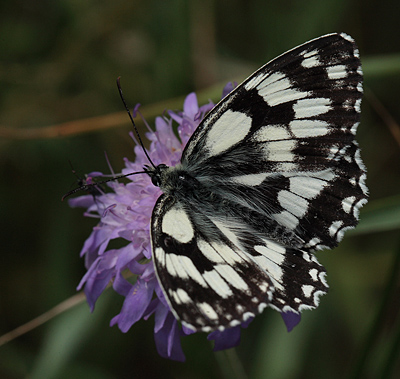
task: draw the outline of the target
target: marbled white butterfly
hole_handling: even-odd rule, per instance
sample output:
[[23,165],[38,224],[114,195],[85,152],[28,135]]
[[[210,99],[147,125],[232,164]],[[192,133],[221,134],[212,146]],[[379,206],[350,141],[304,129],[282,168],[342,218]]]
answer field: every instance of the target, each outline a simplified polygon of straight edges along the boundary
[[352,38],[344,33],[333,33],[310,41],[279,56],[259,69],[218,103],[205,117],[189,140],[182,154],[181,163],[172,168],[162,164],[155,166],[144,149],[151,166],[145,166],[143,171],[123,175],[101,182],[84,185],[67,193],[63,198],[83,189],[134,174],[147,173],[163,193],[155,204],[151,221],[152,254],[156,275],[171,310],[176,318],[185,326],[196,331],[223,330],[240,324],[260,313],[267,305],[281,312],[299,312],[317,307],[321,296],[327,292],[326,272],[313,255],[314,251],[337,246],[345,231],[356,226],[360,209],[367,201],[366,172],[355,137],[360,118],[360,107],[362,95],[362,73],[358,50]]
[[319,296],[327,292],[326,272],[311,252],[335,247],[342,238],[345,231],[356,226],[360,207],[367,202],[366,173],[355,136],[360,117],[360,106],[362,95],[362,73],[358,50],[352,38],[344,33],[334,33],[312,40],[285,53],[260,68],[214,107],[200,124],[186,146],[179,165],[171,167],[161,164],[154,168],[147,166],[146,171],[153,183],[163,191],[154,208],[151,225],[153,258],[157,276],[172,312],[186,327],[199,331],[221,330],[240,324],[269,306],[281,312],[297,312],[318,307]]

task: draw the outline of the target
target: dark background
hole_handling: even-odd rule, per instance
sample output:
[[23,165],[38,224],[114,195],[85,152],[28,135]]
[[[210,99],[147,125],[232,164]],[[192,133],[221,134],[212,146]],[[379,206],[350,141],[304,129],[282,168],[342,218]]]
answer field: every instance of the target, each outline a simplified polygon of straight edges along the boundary
[[104,150],[117,173],[123,166],[123,157],[134,160],[132,140],[127,136],[131,128],[116,90],[115,79],[120,75],[125,96],[130,105],[143,104],[142,110],[150,123],[167,108],[182,108],[181,97],[196,89],[204,103],[209,98],[217,100],[226,81],[243,79],[264,63],[284,51],[308,40],[333,31],[344,31],[353,36],[359,45],[365,76],[365,90],[358,139],[367,168],[371,202],[362,210],[360,227],[348,233],[338,249],[318,253],[318,258],[327,268],[330,291],[317,310],[303,313],[302,322],[288,335],[277,311],[268,309],[243,332],[241,345],[235,350],[215,353],[203,334],[187,337],[182,341],[187,361],[181,364],[158,357],[153,340],[154,319],[138,323],[126,334],[108,326],[111,318],[119,312],[123,298],[111,290],[103,294],[92,315],[84,302],[44,324],[0,347],[0,377],[5,378],[257,378],[387,378],[400,376],[399,258],[400,248],[400,127],[400,49],[399,6],[397,0],[365,1],[358,0],[264,1],[258,0],[129,1],[17,0],[0,3],[0,220],[0,334],[4,334],[44,313],[75,294],[75,289],[85,271],[78,253],[96,221],[82,217],[83,210],[70,208],[59,198],[76,184],[68,159],[80,175],[95,170],[108,172]]

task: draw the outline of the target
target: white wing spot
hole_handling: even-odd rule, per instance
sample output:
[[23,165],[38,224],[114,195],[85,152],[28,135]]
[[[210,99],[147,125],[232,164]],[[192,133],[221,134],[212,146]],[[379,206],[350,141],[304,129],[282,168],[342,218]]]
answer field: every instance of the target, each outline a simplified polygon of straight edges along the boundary
[[207,318],[215,320],[218,319],[218,315],[211,306],[210,304],[206,303],[199,303],[198,306],[199,309]]
[[[239,325],[242,323],[238,320],[234,320],[230,322],[229,325],[230,327],[234,327]],[[222,331],[226,328],[222,326],[221,328],[221,326],[217,328],[219,329],[218,330]]]
[[337,233],[337,237],[336,237],[338,242],[339,242],[343,239],[345,232],[349,230],[354,229],[355,226],[346,226],[348,227],[344,227],[340,229]]
[[180,288],[179,287],[176,291],[170,290],[169,292],[170,296],[174,298],[174,301],[178,304],[187,304],[193,302],[187,293],[187,292]]
[[271,87],[269,88],[273,89],[272,85],[278,85],[274,83],[276,83],[285,78],[286,78],[285,74],[278,72],[271,72],[273,73],[268,73],[266,74],[262,73],[256,76],[249,81],[245,86],[245,90],[250,90],[257,87],[257,89],[267,87]]
[[287,211],[282,211],[282,212],[275,214],[271,216],[280,224],[288,228],[293,230],[297,227],[299,223],[299,219],[295,216]]
[[325,291],[316,291],[314,294],[314,298],[313,298],[315,306],[318,306],[319,304],[320,298],[319,300],[320,296],[327,294],[326,293]]
[[292,177],[289,179],[290,183],[290,192],[303,197],[307,199],[312,199],[319,195],[325,186],[328,185],[327,180],[322,180],[322,179],[305,176],[298,176],[296,177]]
[[251,318],[254,318],[255,316],[255,314],[251,312],[245,312],[243,315],[243,320],[244,322]]
[[289,162],[293,161],[295,157],[292,151],[296,148],[297,144],[295,140],[283,140],[281,141],[273,141],[265,144],[263,148],[267,160],[277,162]]
[[293,109],[295,113],[295,118],[297,119],[308,118],[320,115],[325,113],[332,109],[331,104],[331,100],[326,98],[312,98],[310,99],[303,99],[299,100],[293,105]]
[[314,281],[318,281],[318,270],[314,268],[315,269],[311,269],[309,272],[309,274]]
[[300,91],[293,87],[290,81],[284,74],[278,72],[272,74],[256,86],[258,93],[270,107],[310,96],[308,92]]
[[322,136],[326,135],[329,131],[329,125],[326,121],[318,120],[313,120],[302,119],[298,120],[294,120],[289,123],[289,126],[294,135],[298,138],[306,138]]
[[197,240],[197,245],[202,254],[213,263],[225,263],[225,261],[215,248],[206,241],[203,239],[198,238],[200,239]]
[[227,109],[220,117],[210,129],[208,133],[205,147],[209,150],[210,156],[217,155],[225,151],[245,138],[251,128],[252,118],[241,112],[237,112]]
[[[258,85],[263,81],[267,80],[267,79],[270,75],[270,73],[264,73],[262,72],[261,74],[255,75],[246,83],[244,87],[248,91],[254,88]],[[285,76],[282,74],[280,74],[284,76],[281,77],[284,77]]]
[[[259,265],[266,271],[267,271],[273,281],[274,286],[279,289],[283,289],[285,288],[281,285],[281,281],[283,276],[283,271],[281,265],[285,259],[285,255],[286,250],[278,245],[271,242],[267,246],[259,245],[254,246],[254,250],[260,254],[263,254],[260,256],[255,256],[254,258]],[[274,247],[278,247],[275,250]],[[267,288],[263,291],[265,292]]]
[[294,215],[298,217],[303,217],[306,213],[308,209],[309,203],[307,200],[297,195],[285,190],[279,192],[277,197],[279,202],[282,207],[287,210]]
[[347,34],[342,32],[341,34],[340,32],[340,36],[346,40],[352,43],[354,43],[354,39],[350,36]]
[[230,288],[224,279],[222,279],[220,275],[214,270],[210,271],[206,271],[203,273],[203,277],[208,284],[209,284],[210,288],[214,290],[217,294],[223,298],[227,298],[231,296],[233,296],[233,294]]
[[356,197],[354,196],[349,196],[351,197],[346,197],[346,198],[342,200],[342,207],[345,212],[349,214],[351,211],[352,207],[353,207],[356,200]]
[[253,140],[257,142],[267,142],[271,141],[291,139],[292,138],[290,134],[288,132],[285,126],[281,125],[265,125],[267,126],[262,126],[252,137]]
[[340,221],[334,221],[329,228],[329,233],[331,237],[334,237],[340,228],[343,224],[343,221],[339,220]]
[[318,248],[317,246],[319,245],[321,241],[318,237],[315,237],[310,240],[309,241],[305,246],[307,248],[312,248],[310,249]]
[[314,288],[312,285],[303,285],[301,288],[305,297],[307,297],[307,298],[311,296]]
[[223,243],[216,242],[212,242],[211,244],[214,248],[221,256],[223,260],[223,263],[225,263],[229,265],[233,265],[238,262],[242,261],[241,257],[231,248],[227,245]]
[[319,275],[319,279],[327,288],[329,287],[326,280],[326,272],[320,272]]
[[215,265],[215,270],[232,286],[238,289],[243,291],[247,291],[249,288],[247,284],[237,272],[231,266],[227,265],[217,265],[216,267]]
[[336,160],[338,159],[337,156],[340,150],[340,147],[337,145],[332,145],[329,150],[329,155],[327,157],[328,160]]
[[365,199],[360,199],[354,207],[353,210],[353,214],[356,219],[360,218],[359,217],[360,208],[368,202],[368,199],[364,198]]
[[164,251],[161,247],[158,247],[154,249],[155,259],[160,266],[165,267],[166,264],[165,259],[165,255],[166,255]]
[[336,65],[334,66],[326,67],[326,71],[329,79],[335,80],[342,79],[346,78],[348,75],[348,73],[345,65]]
[[263,311],[267,306],[267,304],[265,303],[260,303],[258,306],[258,312],[260,313],[264,312]]
[[192,224],[188,216],[185,211],[181,208],[173,207],[165,213],[162,222],[162,231],[172,237],[176,240],[181,243],[187,243],[192,240],[194,236],[194,232]]
[[242,305],[238,304],[236,306],[236,311],[239,313],[243,313],[243,311],[244,309]]
[[354,105],[354,108],[357,113],[360,113],[361,111],[361,103],[362,99],[357,99]]
[[195,266],[190,258],[185,256],[173,254],[174,253],[167,253],[166,256],[166,268],[168,272],[171,276],[178,277],[185,279],[191,278],[205,288],[207,287],[207,283],[204,280],[202,276]]
[[304,53],[303,55],[304,59],[301,64],[304,68],[308,68],[317,67],[321,65],[321,63],[319,59],[319,54],[318,50],[312,50],[312,51]]
[[167,271],[171,276],[176,277],[181,277],[185,279],[189,278],[186,272],[182,270],[178,273],[175,267],[176,261],[176,255],[172,254],[166,254],[165,260],[166,268]]
[[261,184],[266,178],[266,177],[270,175],[269,173],[260,173],[258,174],[252,174],[237,176],[232,178],[231,180],[235,183],[250,186],[257,186]]
[[353,135],[355,135],[358,127],[359,126],[359,122],[356,122],[351,128],[350,130]]
[[263,282],[259,284],[259,289],[263,292],[267,292],[270,286],[269,285],[267,282]]

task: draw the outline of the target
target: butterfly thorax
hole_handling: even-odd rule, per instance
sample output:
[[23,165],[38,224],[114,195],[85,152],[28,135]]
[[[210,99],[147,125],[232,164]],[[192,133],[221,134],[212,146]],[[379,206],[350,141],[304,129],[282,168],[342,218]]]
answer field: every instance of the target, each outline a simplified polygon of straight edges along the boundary
[[223,195],[207,181],[206,183],[192,175],[180,164],[174,167],[169,167],[163,164],[159,164],[155,169],[148,169],[148,174],[151,178],[154,185],[158,186],[162,190],[165,195],[172,197],[175,201],[188,210],[192,215],[200,229],[205,229],[206,233],[210,234],[215,221],[223,220],[233,225],[240,226],[247,225],[248,231],[255,235],[266,235],[272,240],[277,241],[285,246],[292,247],[296,247],[303,242],[293,231],[287,229],[265,213],[250,206],[246,206],[237,202],[231,197]]
[[212,192],[203,185],[195,177],[191,175],[180,165],[174,167],[170,167],[164,164],[160,164],[155,169],[147,168],[147,172],[151,179],[153,184],[161,189],[164,194],[174,197],[178,201],[182,202],[189,201],[199,201],[204,202],[209,201],[212,196]]

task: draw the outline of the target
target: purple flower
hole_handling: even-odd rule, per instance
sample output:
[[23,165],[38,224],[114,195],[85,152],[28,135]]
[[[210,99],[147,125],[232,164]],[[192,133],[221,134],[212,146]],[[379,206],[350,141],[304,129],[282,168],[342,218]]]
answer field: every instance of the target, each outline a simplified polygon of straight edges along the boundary
[[[128,176],[130,183],[107,182],[112,191],[106,193],[100,187],[88,194],[69,200],[70,207],[86,207],[85,216],[97,218],[98,223],[84,244],[80,255],[84,257],[87,271],[78,286],[78,290],[83,288],[92,312],[98,298],[108,285],[112,282],[113,289],[125,298],[121,311],[111,320],[110,325],[117,325],[124,334],[140,319],[147,319],[154,314],[155,322],[154,333],[157,350],[161,356],[180,361],[185,361],[179,338],[194,333],[179,324],[170,310],[156,277],[151,257],[150,232],[149,227],[153,208],[157,199],[161,194],[160,189],[152,184],[149,175]],[[146,136],[151,142],[149,150],[149,154],[155,165],[162,163],[172,167],[179,162],[185,145],[205,115],[215,105],[211,102],[199,107],[196,95],[192,93],[185,98],[182,112],[168,111],[169,117],[157,117],[155,121],[155,132],[146,124],[149,130]],[[240,343],[241,325],[221,332],[215,331],[209,334],[208,338],[215,341],[215,350],[228,349]],[[148,161],[141,147],[135,146],[136,158],[134,162],[126,160],[122,175],[140,171]],[[289,331],[300,321],[300,316],[292,313],[282,315]],[[109,242],[114,239],[125,240],[125,246],[118,249],[109,248]],[[87,177],[86,184],[101,173],[95,172]],[[173,122],[177,122],[179,139],[173,131]],[[224,90],[224,96],[233,88],[230,84]],[[241,327],[247,327],[248,322]]]

